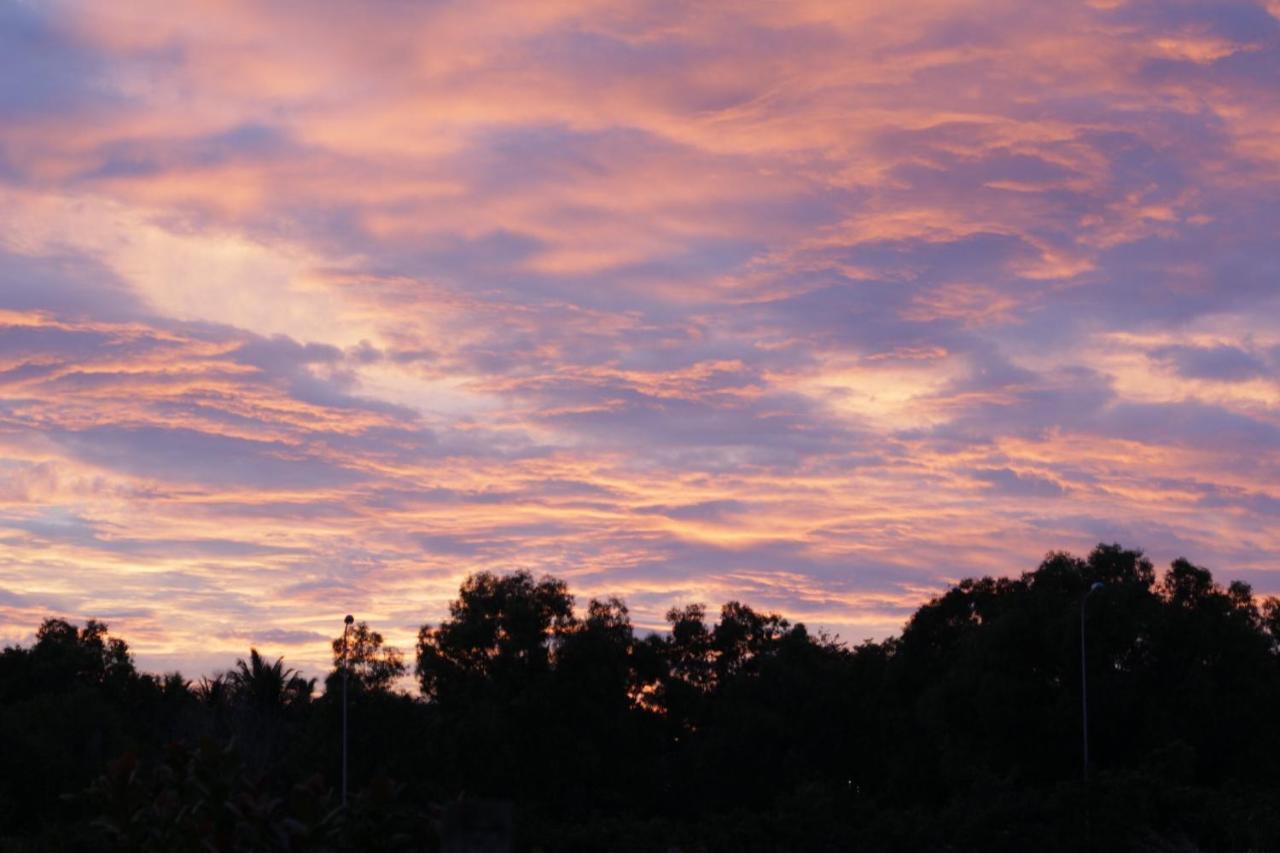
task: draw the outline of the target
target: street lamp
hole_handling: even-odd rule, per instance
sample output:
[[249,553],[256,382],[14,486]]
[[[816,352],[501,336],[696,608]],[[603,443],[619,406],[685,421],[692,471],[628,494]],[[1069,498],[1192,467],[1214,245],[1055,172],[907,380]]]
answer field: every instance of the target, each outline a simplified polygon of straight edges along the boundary
[[348,638],[354,619],[349,613],[344,620],[344,629],[342,645],[342,740],[341,793],[343,808],[347,806],[348,776],[348,714],[347,705],[348,683],[348,653],[349,647]]
[[1087,660],[1085,626],[1086,605],[1090,596],[1094,593],[1102,589],[1104,585],[1100,580],[1093,583],[1082,598],[1080,611],[1081,641],[1081,681],[1082,703],[1083,764],[1082,765],[1083,779],[1087,784],[1089,776],[1089,738],[1086,664]]

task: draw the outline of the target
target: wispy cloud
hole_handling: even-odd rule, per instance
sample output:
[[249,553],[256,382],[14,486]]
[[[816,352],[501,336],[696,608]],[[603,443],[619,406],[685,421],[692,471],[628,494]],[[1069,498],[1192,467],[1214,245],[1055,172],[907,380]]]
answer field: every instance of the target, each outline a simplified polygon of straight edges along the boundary
[[0,3],[0,555],[0,638],[21,639],[43,614],[109,618],[150,661],[200,670],[259,641],[316,670],[343,613],[355,611],[407,647],[416,624],[439,617],[462,574],[524,567],[566,575],[581,594],[622,593],[645,625],[677,601],[744,597],[856,638],[893,632],[913,604],[950,578],[1025,570],[1046,550],[1114,539],[1234,571],[1273,591],[1280,451],[1280,257],[1274,238],[1280,218],[1280,22],[1272,3],[1120,0],[1039,7],[1010,2],[650,4],[593,2],[345,5],[328,3]]

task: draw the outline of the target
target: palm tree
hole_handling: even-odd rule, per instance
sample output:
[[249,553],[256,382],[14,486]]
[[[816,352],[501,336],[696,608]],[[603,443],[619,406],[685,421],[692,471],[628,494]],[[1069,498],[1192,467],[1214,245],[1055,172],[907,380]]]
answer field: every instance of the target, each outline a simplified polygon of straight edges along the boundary
[[210,708],[216,710],[225,709],[229,703],[231,690],[227,674],[219,673],[211,677],[202,677],[199,683],[193,687],[192,691],[198,700]]
[[308,702],[314,689],[315,679],[304,679],[295,669],[285,668],[282,657],[269,665],[256,649],[251,649],[249,662],[239,659],[234,670],[227,674],[227,679],[233,692],[239,700],[256,710],[271,714]]
[[192,685],[179,671],[167,673],[157,681],[164,697],[173,700],[182,700],[193,695]]
[[226,674],[225,678],[234,709],[231,721],[231,730],[241,750],[247,766],[258,772],[263,771],[278,759],[281,745],[287,739],[285,733],[295,715],[290,713],[310,702],[315,679],[305,679],[294,669],[285,667],[282,657],[269,664],[256,649],[251,649],[249,660],[238,659],[235,668]]

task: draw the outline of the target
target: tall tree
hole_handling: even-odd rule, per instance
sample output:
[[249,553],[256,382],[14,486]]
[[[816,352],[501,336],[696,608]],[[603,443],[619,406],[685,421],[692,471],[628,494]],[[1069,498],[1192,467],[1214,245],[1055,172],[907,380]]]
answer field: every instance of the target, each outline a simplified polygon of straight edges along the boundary
[[573,599],[563,581],[548,577],[535,581],[530,573],[521,571],[502,576],[483,571],[467,578],[461,586],[458,599],[450,604],[450,617],[435,628],[425,624],[418,634],[416,670],[423,694],[429,698],[443,700],[453,691],[484,682],[513,686],[549,669],[554,647],[574,626]]
[[398,678],[406,674],[407,668],[401,650],[384,644],[384,638],[379,632],[371,630],[366,622],[362,621],[356,623],[344,637],[335,638],[331,644],[334,668],[326,679],[326,693],[340,686],[340,679],[345,666],[349,680],[349,686],[364,692],[378,692],[390,689]]
[[294,669],[285,667],[282,657],[269,664],[256,649],[251,649],[249,662],[238,658],[234,669],[227,676],[238,699],[257,712],[273,715],[309,702],[314,688],[314,679],[305,679]]

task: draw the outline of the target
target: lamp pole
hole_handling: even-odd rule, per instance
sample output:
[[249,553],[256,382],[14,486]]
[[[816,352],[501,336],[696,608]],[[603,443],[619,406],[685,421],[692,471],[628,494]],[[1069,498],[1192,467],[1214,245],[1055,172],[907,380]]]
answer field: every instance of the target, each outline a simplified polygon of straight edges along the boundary
[[342,738],[341,797],[342,805],[345,809],[347,802],[348,780],[348,709],[347,705],[348,685],[348,672],[349,668],[348,659],[349,648],[348,637],[352,625],[354,621],[353,616],[348,614],[344,620],[342,667]]
[[1081,656],[1082,729],[1082,769],[1083,779],[1087,784],[1089,777],[1089,738],[1088,715],[1087,680],[1087,651],[1085,627],[1086,606],[1090,596],[1103,588],[1104,584],[1099,581],[1093,583],[1082,598],[1080,612]]

